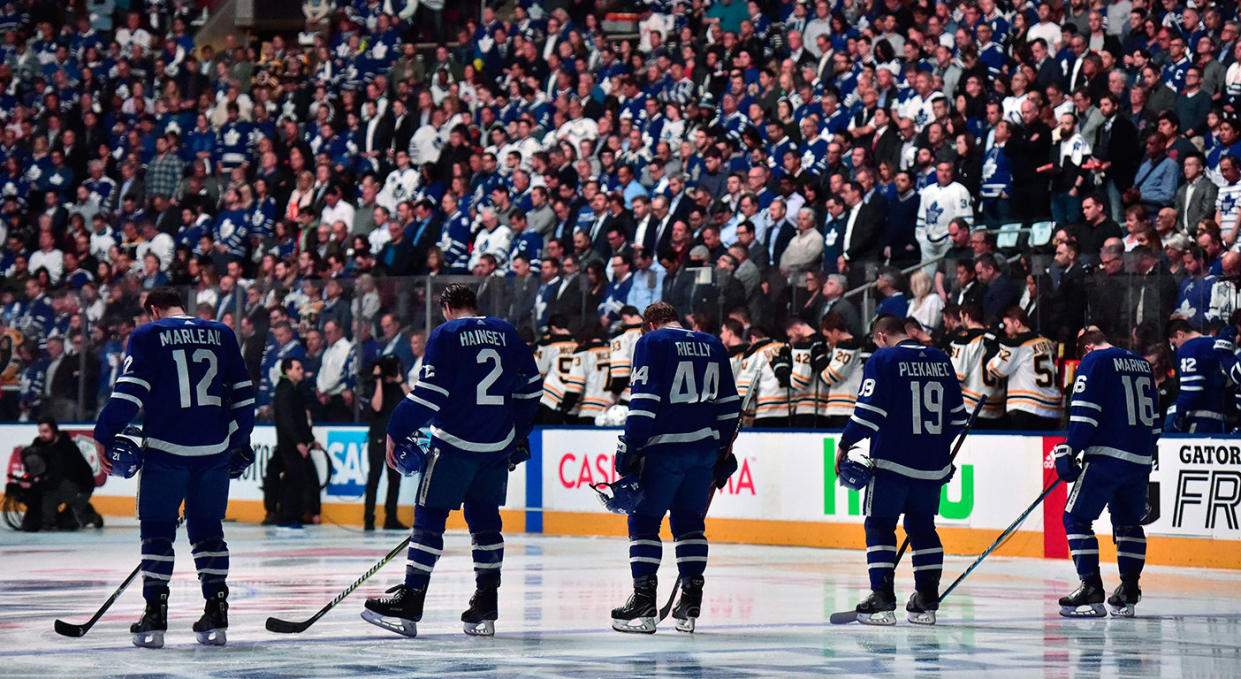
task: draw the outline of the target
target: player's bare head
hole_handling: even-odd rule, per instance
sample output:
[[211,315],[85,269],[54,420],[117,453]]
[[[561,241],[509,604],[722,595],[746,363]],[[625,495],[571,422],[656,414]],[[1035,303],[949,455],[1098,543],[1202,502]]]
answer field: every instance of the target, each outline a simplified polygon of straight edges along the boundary
[[440,300],[442,310],[446,318],[456,318],[476,314],[478,307],[477,297],[473,289],[463,284],[455,283],[447,286],[441,294]]
[[157,320],[175,313],[184,313],[184,303],[179,293],[171,288],[164,287],[151,290],[147,295],[142,306],[146,313]]
[[908,338],[905,327],[904,319],[891,314],[883,314],[876,318],[871,326],[871,336],[876,345],[881,348],[891,347]]
[[620,315],[623,322],[627,324],[631,324],[640,322],[642,315],[640,311],[635,307],[631,305],[625,305],[620,311]]
[[569,325],[567,317],[564,314],[559,313],[550,315],[548,321],[549,330],[557,330],[562,333],[566,332]]
[[1182,318],[1177,318],[1170,321],[1165,330],[1165,335],[1168,340],[1174,347],[1179,349],[1182,344],[1188,340],[1196,338],[1199,334],[1188,321]]
[[1024,310],[1017,306],[1012,306],[1002,315],[1002,319],[1006,332],[1012,335],[1029,330],[1029,320],[1028,316]]
[[643,332],[649,332],[673,324],[679,325],[679,315],[675,308],[670,304],[666,302],[657,302],[648,306],[643,313]]
[[811,336],[814,332],[813,326],[805,319],[799,316],[793,316],[786,320],[785,325],[785,331],[790,341],[795,342],[799,342]]
[[1097,329],[1092,329],[1082,332],[1077,339],[1077,346],[1079,357],[1084,358],[1087,354],[1096,349],[1103,349],[1111,346],[1105,334],[1101,331]]

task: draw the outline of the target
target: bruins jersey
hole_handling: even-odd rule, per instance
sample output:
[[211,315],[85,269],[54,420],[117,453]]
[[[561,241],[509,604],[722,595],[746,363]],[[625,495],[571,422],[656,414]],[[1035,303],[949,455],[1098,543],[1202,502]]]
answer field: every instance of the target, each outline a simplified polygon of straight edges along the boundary
[[823,414],[829,417],[848,417],[852,415],[861,383],[864,363],[869,354],[864,352],[862,345],[858,340],[851,338],[840,342],[831,349],[828,365],[819,376],[823,383],[827,385],[827,399]]
[[817,341],[822,341],[819,336],[791,345],[792,369],[790,380],[795,415],[823,415],[826,411],[828,396],[828,388],[814,372],[811,365],[810,353],[812,345]]
[[23,334],[16,329],[8,328],[0,336],[0,389],[7,391],[18,391],[22,369],[21,360],[18,355],[18,347],[23,343]]
[[605,411],[614,404],[613,394],[607,390],[608,385],[611,353],[610,346],[599,340],[594,340],[588,344],[579,347],[572,357],[572,365],[566,381],[566,394],[579,394],[580,397],[570,413],[571,416],[591,419]]
[[[788,418],[789,400],[787,390],[778,383],[770,365],[771,359],[785,344],[769,339],[765,339],[751,345],[742,360],[741,382],[737,387],[743,403],[751,402],[755,404],[753,414],[753,418]],[[749,389],[757,390],[754,398],[749,400]]]
[[742,368],[746,352],[748,348],[748,344],[742,344],[731,347],[726,347],[729,357],[730,367],[736,383],[740,382]]
[[566,379],[571,372],[576,343],[568,333],[552,334],[540,341],[535,350],[536,363],[543,377],[543,392],[539,404],[553,410],[558,410],[566,394]]
[[1006,412],[1019,411],[1046,418],[1059,418],[1062,413],[1061,392],[1058,382],[1055,342],[1030,331],[1009,339],[1002,340],[999,350],[987,363],[987,372],[994,378],[1007,377]]
[[610,349],[608,383],[608,389],[614,393],[619,393],[619,403],[627,405],[629,401],[630,391],[629,383],[635,346],[638,340],[642,335],[640,325],[625,325],[612,338],[610,342]]
[[980,398],[986,398],[986,404],[977,417],[983,419],[997,419],[1005,414],[1005,402],[1006,380],[1002,377],[996,377],[986,369],[987,359],[985,341],[986,330],[980,329],[971,329],[963,332],[954,337],[948,351],[957,378],[961,385],[964,401],[968,410],[972,413]]

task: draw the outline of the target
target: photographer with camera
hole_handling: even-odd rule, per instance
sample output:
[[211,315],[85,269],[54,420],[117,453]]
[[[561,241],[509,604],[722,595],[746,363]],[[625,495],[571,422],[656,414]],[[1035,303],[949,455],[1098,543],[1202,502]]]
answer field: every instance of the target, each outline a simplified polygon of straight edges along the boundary
[[61,527],[58,510],[62,503],[68,507],[63,527],[74,530],[89,524],[102,528],[102,519],[88,502],[95,486],[94,475],[89,464],[67,434],[61,432],[55,419],[45,416],[38,423],[38,436],[21,453],[24,468],[31,487],[25,501],[27,512],[22,523],[22,530],[33,532],[40,530],[55,530]]
[[368,442],[368,458],[369,468],[365,493],[364,518],[365,531],[373,531],[375,527],[374,512],[379,481],[386,468],[387,479],[384,530],[408,530],[397,519],[397,505],[401,474],[385,464],[387,427],[390,416],[409,388],[403,378],[402,360],[395,354],[387,354],[375,360],[372,366],[373,385],[368,385],[373,390],[367,411],[369,421]]

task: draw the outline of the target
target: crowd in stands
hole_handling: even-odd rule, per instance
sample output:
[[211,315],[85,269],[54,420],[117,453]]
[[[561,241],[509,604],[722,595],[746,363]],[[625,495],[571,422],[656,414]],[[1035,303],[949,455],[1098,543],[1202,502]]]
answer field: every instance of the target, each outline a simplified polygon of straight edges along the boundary
[[623,327],[622,310],[668,300],[696,327],[730,336],[739,354],[768,340],[806,340],[797,326],[864,337],[865,322],[879,312],[908,317],[926,341],[948,346],[971,321],[997,331],[1008,319],[1056,346],[1054,360],[1072,359],[1077,332],[1091,324],[1145,354],[1164,346],[1161,327],[1176,316],[1203,330],[1227,321],[1241,302],[1237,220],[1241,212],[1241,48],[1235,2],[1158,1],[656,0],[635,3],[636,32],[609,34],[603,10],[585,0],[524,0],[495,9],[398,0],[307,1],[305,32],[196,42],[197,7],[183,0],[0,0],[0,389],[0,419],[90,420],[121,369],[127,335],[142,321],[142,291],[167,284],[185,288],[192,313],[234,326],[265,407],[285,356],[306,358],[308,400],[324,421],[353,420],[372,360],[396,353],[412,378],[434,318],[435,281],[454,275],[474,277],[485,313],[507,318],[538,343],[555,317],[583,348]]

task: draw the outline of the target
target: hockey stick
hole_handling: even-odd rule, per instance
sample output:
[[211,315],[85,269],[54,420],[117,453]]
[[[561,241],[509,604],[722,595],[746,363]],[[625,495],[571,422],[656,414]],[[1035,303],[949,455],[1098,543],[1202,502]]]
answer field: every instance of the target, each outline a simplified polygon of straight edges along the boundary
[[303,621],[290,621],[272,617],[267,618],[265,626],[268,631],[285,634],[303,632],[346,598],[405,549],[412,538],[406,537],[384,557],[311,617]]
[[[54,620],[54,629],[60,635],[70,637],[83,637],[114,603],[138,575],[141,569],[141,561],[88,621],[82,624],[72,624],[59,619]],[[177,524],[178,528],[184,522],[185,518],[181,517]]]
[[989,555],[1008,539],[1028,517],[1061,482],[1057,477],[1051,484],[1047,486],[1032,504],[981,554],[975,560],[943,593],[940,598],[941,602]]
[[[737,421],[730,441],[728,451],[719,459],[725,459],[732,451],[733,446],[744,422],[745,414],[751,402],[751,397],[757,392],[756,388],[752,385],[748,392],[739,412]],[[659,611],[658,623],[666,619],[673,607],[677,594],[680,590],[682,579],[679,573],[672,590],[666,603]],[[716,495],[713,478],[710,493],[704,513],[704,518]]]
[[[963,443],[986,403],[985,395],[979,400],[957,439],[953,449],[950,454],[949,465],[953,464],[962,447]],[[829,623],[834,624],[845,624],[853,622],[858,618],[855,610],[832,613],[829,617]],[[906,535],[895,557],[893,564],[893,570],[897,566],[910,545],[908,535]]]

